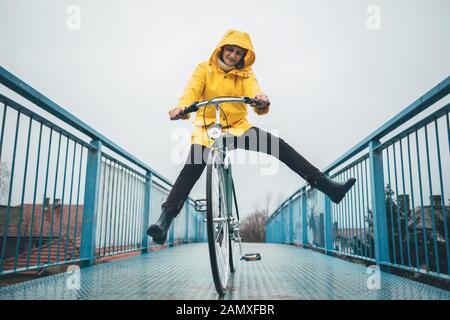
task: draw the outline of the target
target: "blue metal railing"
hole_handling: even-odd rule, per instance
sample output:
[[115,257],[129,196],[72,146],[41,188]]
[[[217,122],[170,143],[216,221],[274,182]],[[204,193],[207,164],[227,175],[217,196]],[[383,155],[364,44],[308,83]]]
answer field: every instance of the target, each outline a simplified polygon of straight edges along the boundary
[[[151,246],[145,231],[158,217],[161,206],[172,184],[160,174],[35,90],[0,66],[0,83],[15,94],[22,96],[37,112],[0,93],[0,103],[2,107],[0,139],[0,276],[18,272],[35,270],[78,262],[83,265],[92,265],[99,258],[136,251],[145,253]],[[189,198],[180,214],[172,225],[168,241],[169,245],[184,242],[205,241],[206,233],[203,224],[203,215],[195,211],[193,200]],[[49,115],[42,115],[42,109],[57,118],[60,125],[51,120]]]
[[[449,163],[450,145],[449,104],[450,81],[448,77],[323,170],[333,179],[342,182],[351,177],[356,177],[356,184],[339,205],[332,203],[329,198],[305,185],[292,194],[269,218],[266,224],[266,241],[295,244],[323,249],[327,253],[354,257],[376,263],[388,269],[393,267],[415,271],[443,279],[449,279],[450,256],[449,247],[450,199],[450,176]],[[289,222],[293,231],[287,229]],[[294,209],[286,210],[290,206]]]

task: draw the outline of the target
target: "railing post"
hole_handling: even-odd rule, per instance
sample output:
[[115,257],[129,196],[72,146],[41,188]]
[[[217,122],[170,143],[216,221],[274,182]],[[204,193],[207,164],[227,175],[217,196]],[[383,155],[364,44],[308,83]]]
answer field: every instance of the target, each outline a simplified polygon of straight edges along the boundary
[[307,222],[307,211],[306,213],[307,205],[307,199],[306,194],[307,196],[306,187],[302,192],[301,206],[302,210],[302,230],[303,236],[302,243],[304,246],[308,245],[308,238],[307,231],[308,227]]
[[185,243],[188,243],[189,241],[189,221],[190,205],[189,200],[186,200],[185,221]]
[[194,224],[195,232],[195,240],[193,241],[198,242],[199,242],[199,235],[200,229],[198,225],[198,214],[196,213],[194,221],[195,221],[195,226]]
[[149,238],[147,234],[147,230],[149,226],[150,216],[151,201],[152,183],[153,174],[149,171],[146,172],[145,181],[145,187],[144,202],[143,219],[141,249],[141,253],[147,253],[148,251],[148,245],[149,241],[148,240]]
[[199,220],[200,222],[200,228],[202,233],[201,236],[201,242],[206,242],[207,240],[206,236],[207,238],[205,223],[204,219],[207,217],[203,215],[201,215]]
[[372,204],[373,218],[374,236],[375,256],[377,265],[384,264],[385,267],[389,260],[389,251],[388,240],[387,223],[385,199],[384,179],[383,166],[382,152],[380,148],[376,149],[381,143],[378,141],[371,141],[369,144],[370,170]]
[[[195,242],[200,242],[200,237],[199,233],[201,228],[200,229],[199,222],[199,215],[197,211],[196,214],[194,221],[195,219]],[[203,235],[201,239],[203,240]]]
[[289,243],[292,244],[294,243],[294,230],[293,215],[293,211],[292,200],[289,200],[288,206],[289,214],[289,227],[290,225],[289,234]]
[[332,224],[331,203],[331,202],[328,196],[324,195],[323,194],[324,200],[324,226],[325,238],[325,250],[327,254],[331,254],[331,252],[333,249],[333,245]]
[[88,151],[86,171],[84,202],[82,221],[82,229],[80,255],[80,259],[89,259],[81,264],[84,266],[90,266],[95,264],[96,235],[97,231],[97,215],[99,191],[101,164],[101,154],[102,142],[99,140],[92,140],[91,145],[95,148]]
[[284,243],[285,239],[285,233],[286,235],[285,228],[285,220],[284,211],[282,207],[279,214],[280,227],[279,228],[279,243]]
[[280,216],[278,212],[277,215],[275,219],[275,224],[276,222],[274,230],[274,241],[275,243],[279,243],[279,231],[280,225],[279,220],[280,220],[279,218]]
[[283,242],[284,244],[289,243],[290,239],[290,229],[287,230],[287,229],[289,222],[289,211],[288,204],[286,204],[286,206],[283,211],[283,230],[282,228]]

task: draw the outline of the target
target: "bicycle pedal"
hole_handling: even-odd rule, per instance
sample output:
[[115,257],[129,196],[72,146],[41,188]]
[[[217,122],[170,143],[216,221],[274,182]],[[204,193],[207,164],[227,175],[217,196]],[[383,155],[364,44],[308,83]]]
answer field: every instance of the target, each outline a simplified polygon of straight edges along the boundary
[[249,253],[251,254],[246,254],[240,258],[242,259],[240,260],[251,261],[256,261],[261,260],[261,256],[260,253]]

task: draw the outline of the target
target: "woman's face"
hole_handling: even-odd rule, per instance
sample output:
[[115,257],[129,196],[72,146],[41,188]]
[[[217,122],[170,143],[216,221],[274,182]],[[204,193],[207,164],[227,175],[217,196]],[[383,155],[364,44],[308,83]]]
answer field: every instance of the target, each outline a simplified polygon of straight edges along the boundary
[[245,49],[235,45],[226,45],[224,46],[223,55],[223,60],[227,65],[231,67],[236,65],[241,60],[244,55],[245,51]]

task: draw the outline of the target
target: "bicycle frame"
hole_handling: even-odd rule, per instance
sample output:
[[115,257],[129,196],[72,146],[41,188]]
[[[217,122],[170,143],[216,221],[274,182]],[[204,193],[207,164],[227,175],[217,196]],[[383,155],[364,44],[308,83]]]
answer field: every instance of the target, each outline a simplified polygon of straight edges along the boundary
[[[226,293],[230,271],[235,272],[235,251],[232,246],[238,241],[241,260],[243,259],[241,239],[239,232],[239,216],[238,209],[232,176],[231,164],[228,147],[224,144],[226,138],[222,130],[222,125],[220,121],[221,103],[229,102],[252,103],[258,103],[258,101],[245,97],[219,97],[207,101],[197,102],[186,108],[181,114],[198,111],[199,107],[205,107],[211,104],[216,107],[215,122],[210,125],[207,129],[208,137],[215,139],[208,156],[207,185],[207,215],[208,239],[214,283],[219,294],[222,295]],[[212,207],[212,184],[214,171],[218,172],[219,185],[226,195],[223,199],[227,211],[215,217]],[[220,261],[225,261],[225,269],[220,268],[223,264],[218,263],[216,241],[216,232],[219,236],[225,227],[228,233],[227,241],[229,257]],[[236,218],[233,210],[233,200],[235,203],[236,207]],[[216,165],[220,165],[220,169],[215,169]],[[225,270],[225,273],[220,273]]]
[[[220,127],[219,135],[214,137],[215,141],[210,150],[224,150],[218,153],[224,158],[220,159],[223,161],[225,177],[223,177],[226,190],[227,198],[226,200],[228,212],[227,211],[229,225],[230,235],[233,241],[237,240],[239,244],[240,257],[243,257],[241,240],[239,232],[239,216],[237,202],[235,193],[230,160],[227,147],[224,143],[224,134],[222,130],[222,126],[220,120],[220,103],[231,102],[238,102],[249,103],[254,100],[246,97],[225,97],[221,98],[216,98],[209,101],[204,101],[196,104],[197,108],[211,104],[215,105],[216,111],[216,122],[209,127],[208,130],[218,130]],[[237,220],[235,224],[233,210],[233,199],[235,202]],[[214,135],[215,133],[210,134]]]

